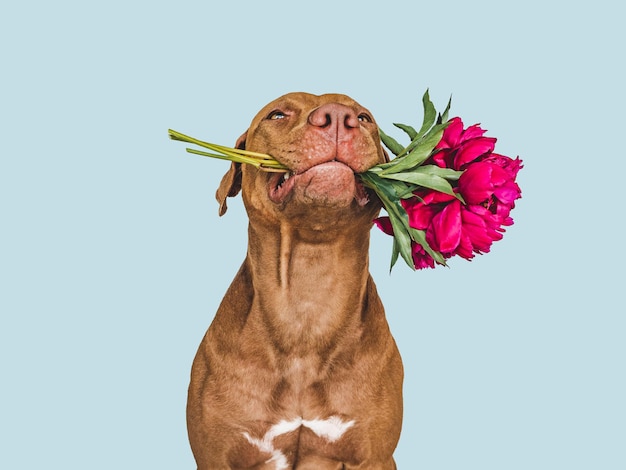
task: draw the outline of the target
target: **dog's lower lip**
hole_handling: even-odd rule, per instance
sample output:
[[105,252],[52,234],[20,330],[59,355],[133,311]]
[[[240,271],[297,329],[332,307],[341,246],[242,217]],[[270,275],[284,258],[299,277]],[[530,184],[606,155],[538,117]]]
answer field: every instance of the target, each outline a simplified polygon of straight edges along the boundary
[[269,196],[271,200],[277,203],[282,202],[293,187],[294,181],[294,173],[290,171],[283,173],[276,173],[271,176],[268,183]]
[[[330,161],[317,164],[302,171],[289,171],[285,173],[278,173],[271,176],[268,182],[268,191],[270,200],[277,204],[283,204],[289,200],[295,186],[301,178],[305,178],[309,171],[314,170],[331,167],[336,167],[338,171],[349,169],[354,175],[354,171],[347,164],[334,160]],[[357,179],[355,182],[355,198],[360,205],[364,205],[367,202],[368,198],[363,199],[360,195],[362,191],[359,190],[360,183]]]

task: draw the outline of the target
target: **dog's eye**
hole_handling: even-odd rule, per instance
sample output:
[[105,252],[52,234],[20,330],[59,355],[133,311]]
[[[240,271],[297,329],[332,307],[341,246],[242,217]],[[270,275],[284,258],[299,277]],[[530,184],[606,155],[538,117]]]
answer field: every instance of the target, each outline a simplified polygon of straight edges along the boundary
[[286,117],[285,113],[284,113],[280,111],[274,111],[270,113],[267,118],[269,120],[276,120],[283,119]]
[[358,120],[361,122],[365,122],[372,123],[373,121],[373,119],[368,114],[364,113],[363,113],[358,116]]

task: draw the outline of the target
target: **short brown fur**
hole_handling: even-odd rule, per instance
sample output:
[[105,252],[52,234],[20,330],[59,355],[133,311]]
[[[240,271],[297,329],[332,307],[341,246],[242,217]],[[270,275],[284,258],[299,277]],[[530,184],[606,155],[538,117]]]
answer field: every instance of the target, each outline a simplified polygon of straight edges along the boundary
[[242,148],[271,155],[289,168],[293,176],[282,184],[281,175],[262,172],[253,167],[233,164],[216,192],[222,215],[226,210],[226,199],[241,191],[249,219],[247,256],[224,298],[193,362],[187,412],[190,443],[199,469],[280,469],[270,453],[253,446],[243,434],[261,439],[271,426],[283,420],[340,418],[354,423],[337,442],[329,442],[305,427],[277,436],[272,442],[293,469],[395,469],[392,455],[399,437],[402,418],[402,362],[386,321],[384,309],[368,270],[369,233],[380,206],[374,197],[370,200],[354,175],[386,160],[376,124],[368,111],[345,95],[314,95],[292,92],[263,107],[236,145]]

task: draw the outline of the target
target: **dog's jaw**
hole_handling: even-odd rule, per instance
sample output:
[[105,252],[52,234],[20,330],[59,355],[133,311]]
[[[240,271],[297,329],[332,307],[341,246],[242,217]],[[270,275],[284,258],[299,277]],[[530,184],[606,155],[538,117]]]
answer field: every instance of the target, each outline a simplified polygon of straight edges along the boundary
[[291,172],[272,175],[268,180],[268,197],[274,203],[281,206],[289,202],[294,198],[303,200],[304,202],[331,206],[349,206],[353,200],[361,207],[365,206],[369,201],[369,197],[362,184],[349,166],[337,161],[331,161],[316,165],[300,173],[295,174]]

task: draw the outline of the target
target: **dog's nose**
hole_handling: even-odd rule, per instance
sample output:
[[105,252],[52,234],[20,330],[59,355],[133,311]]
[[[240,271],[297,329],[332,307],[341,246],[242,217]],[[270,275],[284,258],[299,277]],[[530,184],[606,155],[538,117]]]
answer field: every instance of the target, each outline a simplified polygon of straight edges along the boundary
[[328,103],[317,108],[311,112],[308,118],[308,122],[313,126],[321,128],[335,129],[339,132],[359,127],[359,122],[357,114],[349,107],[338,103]]

